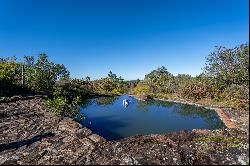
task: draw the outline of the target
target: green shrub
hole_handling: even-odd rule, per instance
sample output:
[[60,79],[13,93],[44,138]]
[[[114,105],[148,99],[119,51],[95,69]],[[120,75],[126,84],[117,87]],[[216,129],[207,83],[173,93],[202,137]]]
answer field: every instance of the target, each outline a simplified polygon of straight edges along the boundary
[[194,81],[189,84],[185,86],[182,92],[183,93],[182,95],[187,98],[198,100],[198,99],[205,98],[209,96],[210,87],[206,84],[204,82]]
[[57,96],[52,99],[48,99],[44,101],[45,106],[49,109],[50,112],[54,113],[59,116],[63,116],[74,117],[79,113],[79,109],[80,97],[75,97],[71,103],[69,103],[66,97],[61,96]]
[[120,89],[116,89],[116,88],[112,90],[111,93],[114,94],[121,94],[122,93]]
[[149,94],[150,92],[150,87],[148,85],[139,83],[134,89],[134,91],[133,89],[134,94],[138,95],[145,94]]
[[225,97],[226,98],[231,100],[233,99],[248,100],[249,100],[249,90],[247,86],[241,85],[232,84],[232,85],[225,89],[225,92],[224,90],[223,94]]

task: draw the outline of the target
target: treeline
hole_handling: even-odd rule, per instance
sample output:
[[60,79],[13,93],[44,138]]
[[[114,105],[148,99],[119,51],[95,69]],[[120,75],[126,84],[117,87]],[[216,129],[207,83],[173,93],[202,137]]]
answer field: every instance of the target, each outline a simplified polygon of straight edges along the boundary
[[37,59],[32,56],[24,56],[22,62],[17,62],[16,57],[0,58],[0,98],[16,95],[23,95],[44,94],[50,96],[45,104],[54,112],[61,115],[67,115],[75,112],[80,101],[83,99],[93,95],[106,94],[112,95],[123,94],[131,94],[148,96],[152,98],[181,99],[210,104],[214,103],[223,106],[239,108],[244,109],[248,109],[249,93],[249,43],[230,49],[223,47],[216,47],[215,51],[208,55],[206,63],[202,73],[198,76],[194,77],[186,74],[180,74],[176,76],[172,74],[163,66],[147,74],[143,80],[136,80],[126,81],[120,76],[118,76],[110,71],[106,77],[96,80],[92,80],[88,77],[81,79],[72,79],[69,72],[63,64],[57,64],[50,61],[45,53],[40,54]]
[[126,81],[120,76],[118,76],[110,71],[106,77],[96,80],[91,81],[89,75],[83,79],[71,79],[69,72],[63,64],[56,64],[50,61],[45,53],[41,53],[38,57],[36,61],[34,56],[24,56],[22,62],[17,62],[16,57],[0,58],[0,96],[26,95],[35,94],[55,95],[57,96],[61,95],[66,96],[69,98],[73,98],[75,96],[79,96],[83,97],[92,94],[126,94],[131,88],[135,87],[139,80]]
[[66,93],[66,87],[56,83],[60,80],[70,80],[69,76],[69,72],[63,64],[56,64],[50,61],[45,53],[43,53],[38,56],[37,60],[32,56],[24,56],[22,62],[17,62],[16,57],[4,58],[0,58],[0,99],[3,100],[7,97],[15,95],[21,95],[23,96],[39,94],[46,95],[50,98],[43,103],[49,108],[50,112],[51,111],[59,115],[66,116],[74,116],[78,113],[77,106],[80,101],[79,96]]
[[48,60],[47,55],[43,53],[44,54],[40,54],[37,60],[32,56],[24,56],[24,62],[17,62],[15,57],[5,58],[0,58],[0,85],[1,83],[0,94],[2,96],[9,96],[21,94],[23,95],[36,94],[46,94],[50,95],[52,92],[56,81],[60,79],[65,79],[69,78],[69,73],[65,66],[61,64],[56,64]]
[[249,107],[248,101],[249,101],[249,44],[243,44],[239,46],[231,49],[223,47],[216,47],[215,51],[208,55],[205,66],[202,73],[196,77],[192,77],[189,75],[183,74],[179,74],[175,76],[169,72],[164,66],[157,69],[153,71],[146,75],[144,80],[140,81],[133,91],[137,95],[145,95],[151,97],[170,99],[186,99],[186,100],[205,103],[205,102],[218,104],[224,106],[234,107],[237,108],[248,109]]
[[45,103],[49,109],[59,115],[67,116],[76,114],[78,105],[82,100],[92,95],[107,94],[115,95],[120,94],[126,94],[131,86],[137,85],[131,81],[125,81],[120,75],[119,77],[115,74],[110,71],[107,76],[107,77],[96,80],[91,81],[89,76],[83,79],[74,79],[70,78],[70,73],[63,64],[57,64],[50,61],[45,53],[41,53],[36,60],[34,56],[24,56],[22,62],[17,62],[16,57],[0,58],[0,100],[10,96],[19,95],[25,96],[30,95],[40,94],[47,95],[49,98]]

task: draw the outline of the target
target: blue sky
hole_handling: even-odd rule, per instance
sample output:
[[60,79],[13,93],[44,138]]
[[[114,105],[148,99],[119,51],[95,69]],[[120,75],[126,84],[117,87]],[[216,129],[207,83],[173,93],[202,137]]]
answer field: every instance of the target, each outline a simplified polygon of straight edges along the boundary
[[42,52],[46,52],[51,60],[57,63],[63,63],[70,71],[71,77],[82,78],[88,75],[93,79],[105,77],[110,70],[126,79],[143,79],[145,74],[163,65],[174,75],[181,73],[190,74],[194,76],[202,72],[201,68],[205,65],[205,57],[214,50],[215,46],[222,45],[228,47],[233,47],[249,41],[249,15],[249,4],[248,0],[136,0],[70,0],[66,1],[62,0],[0,0],[0,57],[15,56],[21,60],[22,55],[37,55]]

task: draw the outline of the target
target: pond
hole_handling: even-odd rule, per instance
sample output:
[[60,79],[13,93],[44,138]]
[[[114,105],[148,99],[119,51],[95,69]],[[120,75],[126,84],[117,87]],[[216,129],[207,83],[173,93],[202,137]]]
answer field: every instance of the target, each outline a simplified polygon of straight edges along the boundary
[[[81,113],[83,113],[85,117],[81,123],[86,127],[90,129],[95,133],[103,137],[107,140],[115,140],[141,134],[141,135],[154,134],[162,134],[170,132],[185,130],[191,131],[193,129],[214,129],[225,128],[224,123],[220,119],[215,111],[189,105],[155,100],[151,101],[141,101],[129,96],[118,96],[114,97],[100,97],[86,100],[81,106]],[[129,104],[125,107],[123,103],[124,98],[128,100]]]

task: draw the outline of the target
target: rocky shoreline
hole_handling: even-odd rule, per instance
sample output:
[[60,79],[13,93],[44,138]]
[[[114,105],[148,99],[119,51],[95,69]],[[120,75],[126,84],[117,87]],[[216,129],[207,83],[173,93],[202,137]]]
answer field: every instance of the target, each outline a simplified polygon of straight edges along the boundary
[[[60,164],[249,164],[249,144],[248,133],[249,125],[244,126],[244,131],[241,128],[216,130],[193,130],[192,132],[182,131],[159,135],[135,136],[116,141],[107,141],[103,138],[93,133],[88,129],[83,127],[78,123],[68,118],[58,117],[47,111],[41,102],[43,100],[41,96],[36,96],[23,99],[16,99],[8,102],[0,103],[0,164]],[[225,112],[228,116],[231,110],[226,110]]]

